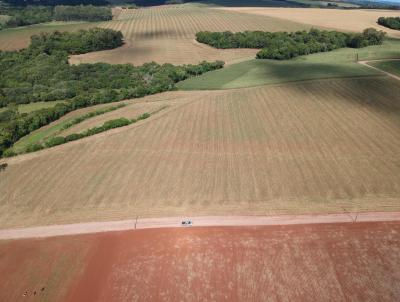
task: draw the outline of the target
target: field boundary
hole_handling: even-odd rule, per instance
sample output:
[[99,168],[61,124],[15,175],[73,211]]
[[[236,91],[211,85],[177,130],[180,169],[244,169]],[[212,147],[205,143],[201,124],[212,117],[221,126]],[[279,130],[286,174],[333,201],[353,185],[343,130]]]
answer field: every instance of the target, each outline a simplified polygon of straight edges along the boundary
[[379,71],[385,74],[390,77],[400,81],[400,77],[389,72],[376,67],[369,64],[369,63],[373,62],[390,61],[399,61],[400,59],[376,59],[374,60],[358,61],[358,63],[369,68]]
[[245,226],[268,226],[291,225],[318,224],[351,223],[400,221],[400,212],[363,212],[359,213],[351,212],[346,212],[335,214],[313,214],[291,215],[261,216],[212,216],[190,217],[138,218],[127,220],[103,222],[94,222],[71,224],[43,226],[27,228],[7,229],[0,230],[0,240],[36,238],[43,238],[59,236],[87,234],[134,230],[145,229],[172,228],[182,228],[182,220],[191,220],[193,224],[191,227],[215,227],[222,226],[226,227]]

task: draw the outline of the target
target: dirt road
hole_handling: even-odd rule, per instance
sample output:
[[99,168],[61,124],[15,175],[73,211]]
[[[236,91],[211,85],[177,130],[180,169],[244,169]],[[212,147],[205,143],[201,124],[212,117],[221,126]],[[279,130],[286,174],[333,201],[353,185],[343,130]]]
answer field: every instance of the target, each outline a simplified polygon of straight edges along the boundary
[[400,60],[400,59],[380,59],[376,60],[360,61],[357,62],[360,64],[373,69],[381,72],[395,79],[400,80],[400,77],[398,76],[383,70],[368,64],[369,63],[373,62],[386,61],[396,61]]
[[182,220],[190,219],[195,227],[226,226],[252,226],[275,225],[290,225],[313,224],[338,223],[374,222],[389,221],[400,221],[400,212],[365,212],[363,213],[320,214],[310,215],[290,215],[268,216],[217,216],[191,217],[142,218],[130,220],[103,222],[95,222],[60,225],[54,225],[28,228],[14,229],[8,229],[0,230],[0,240],[31,238],[41,238],[58,236],[84,234],[143,229],[170,228],[184,227],[181,225]]

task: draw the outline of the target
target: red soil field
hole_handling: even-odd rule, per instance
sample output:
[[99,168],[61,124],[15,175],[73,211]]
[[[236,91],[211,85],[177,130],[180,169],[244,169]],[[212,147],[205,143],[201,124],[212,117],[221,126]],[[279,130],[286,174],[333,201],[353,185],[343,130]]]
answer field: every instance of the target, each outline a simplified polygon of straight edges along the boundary
[[[394,301],[400,300],[400,222],[387,222],[383,223],[355,223],[285,226],[241,227],[212,227],[157,229],[31,240],[5,241],[0,242],[0,301],[194,301]],[[39,293],[34,297],[31,291],[39,287]],[[29,290],[28,296],[23,297],[24,290]],[[69,261],[60,261],[62,256]]]

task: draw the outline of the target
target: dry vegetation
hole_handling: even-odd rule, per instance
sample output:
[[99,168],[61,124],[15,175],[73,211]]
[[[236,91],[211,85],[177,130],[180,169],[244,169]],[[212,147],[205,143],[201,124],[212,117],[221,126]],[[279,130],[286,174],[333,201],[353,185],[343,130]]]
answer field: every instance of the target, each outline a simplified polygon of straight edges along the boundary
[[319,212],[333,212],[371,210],[400,210],[400,164],[398,155],[400,151],[400,85],[394,80],[380,78],[319,81],[227,91],[175,92],[152,97],[162,99],[172,95],[180,97],[179,103],[142,122],[58,147],[8,160],[9,166],[0,174],[0,227],[26,226],[95,220],[131,218],[137,216],[211,215],[232,215]]
[[225,11],[236,12],[241,12],[246,15],[251,14],[259,16],[266,16],[276,18],[283,20],[288,20],[314,26],[347,31],[352,31],[359,32],[366,28],[371,27],[385,31],[392,37],[400,38],[400,32],[378,25],[377,22],[378,18],[383,16],[390,17],[400,17],[400,11],[386,10],[350,10],[330,9],[308,8],[256,8],[236,7],[234,8],[221,8]]

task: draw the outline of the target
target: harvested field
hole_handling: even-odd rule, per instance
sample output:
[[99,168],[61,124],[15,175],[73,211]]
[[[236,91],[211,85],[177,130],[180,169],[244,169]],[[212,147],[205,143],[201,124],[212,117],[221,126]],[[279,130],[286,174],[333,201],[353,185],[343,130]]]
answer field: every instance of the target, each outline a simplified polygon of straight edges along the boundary
[[[228,227],[145,230],[67,237],[60,237],[36,240],[1,241],[0,249],[6,253],[0,259],[0,301],[10,301],[149,301],[174,301],[181,300],[212,301],[304,301],[396,301],[400,299],[400,274],[398,268],[400,264],[400,223],[370,223],[253,227]],[[46,289],[34,297],[31,291],[42,286]],[[54,282],[62,274],[64,283]],[[28,297],[21,296],[28,289]]]
[[101,25],[101,23],[93,22],[88,23],[82,22],[51,22],[49,23],[41,24],[29,26],[14,28],[6,29],[0,31],[0,50],[4,50],[8,51],[21,49],[29,46],[31,36],[39,34],[42,32],[65,31],[77,31],[81,29],[87,29]]
[[378,18],[383,16],[388,17],[400,17],[400,12],[392,10],[371,10],[373,9],[363,10],[359,9],[353,10],[328,9],[310,8],[271,8],[255,7],[251,8],[247,7],[232,7],[228,8],[217,8],[231,12],[241,12],[245,14],[253,14],[259,16],[266,16],[299,23],[308,24],[314,26],[346,31],[352,31],[359,32],[370,27],[385,31],[390,37],[400,38],[400,32],[396,30],[391,29],[378,25],[377,22]]
[[[185,93],[168,92],[160,95],[149,96],[139,99],[125,100],[125,101],[103,104],[76,110],[51,123],[32,132],[28,135],[22,138],[13,145],[13,150],[18,153],[22,152],[31,144],[44,142],[50,138],[59,135],[66,135],[83,131],[89,128],[99,126],[103,124],[106,121],[123,117],[130,118],[134,118],[146,112],[152,112],[178,104],[180,99],[185,97]],[[121,109],[91,118],[64,131],[62,129],[63,126],[75,118],[82,116],[90,112],[115,106],[122,103],[129,105]],[[175,100],[164,104],[161,101],[171,99]],[[152,102],[158,102],[153,104]]]
[[195,42],[195,34],[202,30],[219,31],[232,30],[230,31],[260,30],[279,31],[284,30],[289,31],[310,28],[310,26],[268,17],[241,14],[241,13],[219,11],[204,7],[190,5],[164,6],[142,9],[125,9],[120,11],[116,20],[103,26],[117,30],[121,30],[127,44],[117,49],[90,53],[71,57],[70,63],[81,63],[105,62],[110,63],[132,63],[137,66],[146,62],[155,61],[159,63],[185,64],[190,63],[197,63],[204,60],[222,60],[230,64],[249,58],[254,58],[258,50],[247,49],[220,50]]
[[172,92],[189,96],[190,100],[183,105],[164,110],[150,119],[61,146],[7,160],[9,166],[0,174],[0,228],[92,221],[113,220],[140,217],[277,214],[355,211],[388,211],[400,209],[400,118],[400,86],[398,81],[383,77],[372,78],[318,81],[226,91]]

